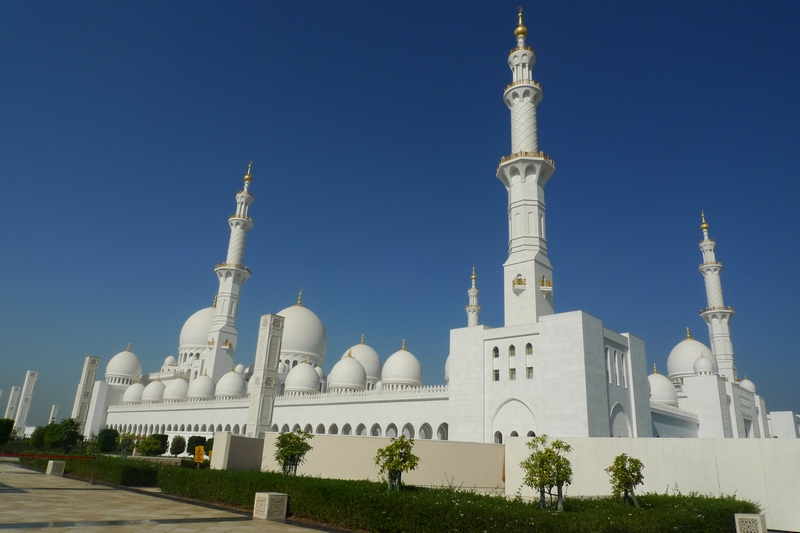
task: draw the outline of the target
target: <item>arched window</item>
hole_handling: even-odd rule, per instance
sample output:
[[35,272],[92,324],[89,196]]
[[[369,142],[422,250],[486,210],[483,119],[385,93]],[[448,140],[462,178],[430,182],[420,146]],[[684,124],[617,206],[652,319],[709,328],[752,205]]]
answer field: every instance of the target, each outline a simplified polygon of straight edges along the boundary
[[503,436],[501,432],[500,431],[496,431],[494,435],[494,443],[497,444],[502,444],[503,442]]
[[201,427],[200,431],[205,432],[207,427],[204,423]]
[[448,440],[449,427],[447,423],[443,423],[438,427],[437,432],[437,439],[445,441]]
[[432,437],[432,428],[428,423],[424,423],[419,430],[419,438],[425,440],[430,440]]
[[333,424],[329,427],[328,434],[334,435],[337,435],[338,433],[338,428],[337,424]]
[[525,349],[525,354],[528,355],[532,355],[533,353],[533,347],[531,343],[527,343]]
[[370,431],[370,435],[372,436],[376,436],[380,437],[382,434],[382,430],[380,425],[378,424],[374,424],[371,429]]
[[231,427],[230,424],[226,424],[226,427],[225,425],[224,431],[229,432],[231,431]]
[[292,428],[292,432],[296,432],[300,431],[300,426],[299,424],[295,424]]
[[270,428],[272,432],[278,432],[279,430],[279,428],[277,424],[273,424],[271,428]]
[[494,359],[499,357],[499,349],[498,347],[494,347],[492,351]]
[[289,428],[288,424],[284,424],[281,428],[281,432],[283,433],[287,433],[289,432]]
[[239,424],[235,424],[237,425],[233,426],[233,433],[234,435],[238,435],[239,433]]
[[414,438],[415,436],[415,431],[413,426],[409,423],[403,427],[402,434],[407,438]]
[[362,423],[358,425],[356,429],[355,434],[359,436],[365,436],[367,435],[366,426]]
[[508,353],[509,357],[514,357],[516,354],[515,346],[514,345],[510,345],[508,349]]
[[517,432],[516,431],[512,431],[510,434],[511,437],[517,437],[519,436]]
[[316,429],[316,433],[319,434],[325,434],[325,428],[323,424],[319,424]]
[[393,438],[397,437],[398,435],[397,427],[392,423],[387,427],[386,432],[386,437]]
[[312,425],[310,424],[306,424],[306,425],[304,428],[304,432],[308,433],[312,433],[313,431]]
[[344,425],[342,429],[342,435],[351,435],[352,431],[352,428],[350,424],[348,423]]
[[534,431],[528,431],[527,433],[527,437],[535,437],[536,435]]

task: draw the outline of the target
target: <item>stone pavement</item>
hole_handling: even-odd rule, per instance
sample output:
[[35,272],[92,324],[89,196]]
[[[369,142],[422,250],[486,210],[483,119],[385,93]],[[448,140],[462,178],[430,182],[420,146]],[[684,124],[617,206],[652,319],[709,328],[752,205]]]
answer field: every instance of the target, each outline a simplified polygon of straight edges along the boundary
[[334,531],[329,529],[278,523],[253,518],[250,514],[212,506],[179,501],[160,495],[157,490],[130,490],[101,485],[89,485],[83,481],[45,474],[25,469],[12,462],[0,461],[0,533],[42,531],[52,532],[125,533],[142,531],[164,533],[212,532],[311,533],[315,531]]

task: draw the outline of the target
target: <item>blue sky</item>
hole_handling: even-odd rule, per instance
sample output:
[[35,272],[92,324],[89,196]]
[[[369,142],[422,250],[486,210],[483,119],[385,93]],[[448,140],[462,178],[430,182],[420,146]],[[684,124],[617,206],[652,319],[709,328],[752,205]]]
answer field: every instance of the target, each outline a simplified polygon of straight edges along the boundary
[[[129,342],[148,372],[156,370],[167,355],[177,353],[179,328],[194,311],[210,304],[217,287],[213,266],[225,259],[230,216],[247,162],[253,159],[254,220],[244,261],[253,272],[242,293],[237,362],[252,363],[259,316],[293,304],[302,286],[305,304],[324,321],[329,339],[326,371],[363,333],[384,360],[405,343],[422,362],[425,384],[442,383],[450,328],[464,326],[470,270],[478,268],[482,324],[502,326],[502,264],[507,256],[506,192],[494,174],[500,157],[510,152],[510,120],[501,93],[511,78],[505,59],[513,45],[517,2],[308,2],[4,2],[0,2],[0,178],[3,193],[0,328],[0,406],[28,368],[40,371],[28,424],[44,424],[53,403],[68,417],[85,355],[97,355],[104,365]],[[738,371],[754,381],[770,410],[800,410],[798,349],[796,343],[800,219],[797,144],[800,139],[798,2],[566,2],[524,3],[530,45],[538,52],[534,75],[545,91],[538,115],[540,148],[556,160],[557,170],[546,188],[548,235],[557,312],[583,309],[614,329],[644,338],[650,363],[665,369],[667,354],[690,326],[695,337],[708,344],[707,328],[697,312],[706,306],[700,264],[700,209],[705,209],[716,243],[726,304],[736,309],[732,332]]]

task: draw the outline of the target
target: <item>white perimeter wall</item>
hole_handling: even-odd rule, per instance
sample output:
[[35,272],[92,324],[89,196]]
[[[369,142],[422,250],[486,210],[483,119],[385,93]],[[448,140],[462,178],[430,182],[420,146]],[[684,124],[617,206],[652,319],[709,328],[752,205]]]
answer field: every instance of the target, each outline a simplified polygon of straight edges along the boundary
[[[706,495],[732,495],[757,502],[766,514],[768,528],[787,531],[800,531],[800,441],[772,439],[631,439],[609,438],[562,438],[574,448],[567,456],[573,466],[573,484],[567,488],[567,496],[601,496],[610,494],[609,475],[604,471],[621,452],[640,459],[644,465],[644,484],[639,491],[663,493],[677,486],[681,493],[697,492]],[[530,453],[526,438],[509,438],[506,444],[506,495],[513,495],[521,488],[523,497],[535,497],[533,490],[522,485],[523,473],[519,465]]]

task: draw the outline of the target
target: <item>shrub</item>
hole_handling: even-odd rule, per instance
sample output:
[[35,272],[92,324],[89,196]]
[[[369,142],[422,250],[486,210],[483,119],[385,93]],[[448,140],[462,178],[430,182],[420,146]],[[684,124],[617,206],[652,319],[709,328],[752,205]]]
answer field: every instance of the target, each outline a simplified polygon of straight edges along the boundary
[[164,435],[158,435],[154,434],[146,437],[140,438],[135,449],[141,454],[147,456],[156,456],[163,455],[166,451],[167,446],[165,441],[159,437],[167,437]]
[[209,452],[213,451],[214,439],[213,437],[205,441],[204,450],[208,456]]
[[73,418],[68,418],[59,423],[52,423],[45,427],[44,444],[51,449],[60,449],[66,454],[74,447],[76,446],[81,436],[79,429],[81,425]]
[[186,451],[193,455],[195,451],[196,446],[205,446],[206,441],[206,437],[202,436],[198,436],[190,436],[187,442],[187,447]]
[[630,492],[632,503],[635,507],[639,507],[638,501],[635,492],[635,487],[642,484],[644,478],[642,472],[644,467],[641,461],[635,458],[629,457],[624,453],[615,457],[613,464],[604,470],[611,476],[612,493],[616,498],[623,494],[623,501],[627,502],[629,499],[628,493]]
[[6,418],[2,418],[0,421],[0,447],[8,443],[10,439],[14,426],[14,420]]
[[[65,474],[87,480],[91,479],[94,467],[94,481],[129,486],[153,487],[158,485],[159,468],[167,468],[148,461],[126,460],[111,456],[101,456],[93,460],[66,459]],[[44,471],[49,459],[43,458],[20,457],[20,463],[26,466]]]
[[122,452],[122,459],[126,459],[129,451],[135,444],[137,439],[133,433],[122,433],[118,438],[118,443],[120,448]]
[[34,449],[38,449],[40,450],[45,448],[45,438],[46,426],[38,426],[33,432],[31,436],[31,447]]
[[406,439],[404,435],[399,436],[401,437],[392,438],[389,445],[378,450],[375,459],[375,464],[380,467],[380,474],[387,473],[388,489],[400,490],[402,473],[415,469],[418,465],[419,461],[419,457],[413,454],[412,450],[414,443],[414,439]]
[[182,436],[175,436],[172,440],[170,447],[170,454],[176,456],[181,454],[186,451],[186,439]]
[[274,458],[281,466],[283,474],[292,476],[296,475],[298,465],[303,463],[305,454],[313,449],[307,441],[313,438],[313,435],[299,430],[295,432],[281,432],[275,442],[275,449]]
[[100,430],[97,436],[97,446],[100,453],[108,453],[113,452],[116,448],[119,437],[119,432],[115,429],[105,428]]

